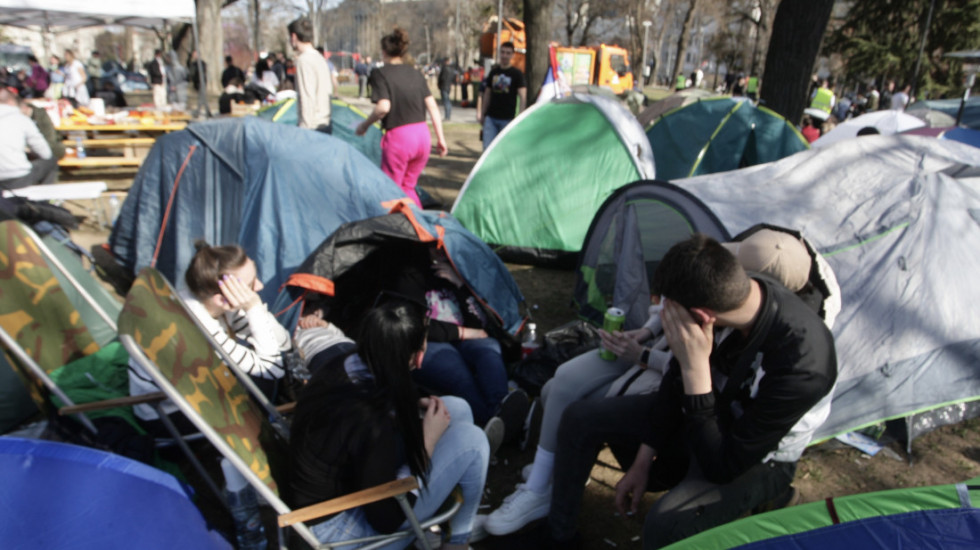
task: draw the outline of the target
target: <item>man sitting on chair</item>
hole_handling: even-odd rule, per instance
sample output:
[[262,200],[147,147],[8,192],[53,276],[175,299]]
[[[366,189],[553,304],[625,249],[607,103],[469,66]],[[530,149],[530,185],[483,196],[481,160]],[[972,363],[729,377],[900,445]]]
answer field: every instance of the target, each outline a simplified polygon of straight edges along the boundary
[[[0,189],[15,189],[41,183],[54,183],[57,175],[57,160],[53,158],[51,149],[35,123],[21,112],[18,102],[18,96],[6,88],[0,88],[0,127],[5,128],[0,134]],[[31,161],[26,152],[27,148],[36,157]]]

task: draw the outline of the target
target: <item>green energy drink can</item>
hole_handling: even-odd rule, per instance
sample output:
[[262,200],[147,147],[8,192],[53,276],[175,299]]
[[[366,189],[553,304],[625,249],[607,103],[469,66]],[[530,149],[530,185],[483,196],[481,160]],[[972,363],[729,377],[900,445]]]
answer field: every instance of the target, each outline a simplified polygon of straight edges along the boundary
[[[613,332],[621,330],[624,324],[625,318],[625,313],[622,309],[611,307],[606,312],[604,316],[603,329],[607,332]],[[616,359],[617,355],[607,349],[600,349],[600,357],[605,360],[611,361]]]

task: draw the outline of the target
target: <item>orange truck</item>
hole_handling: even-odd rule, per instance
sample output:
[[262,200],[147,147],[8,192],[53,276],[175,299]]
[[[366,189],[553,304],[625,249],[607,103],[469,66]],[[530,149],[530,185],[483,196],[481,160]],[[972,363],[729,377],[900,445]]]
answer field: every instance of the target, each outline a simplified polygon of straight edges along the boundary
[[628,52],[623,48],[611,45],[601,44],[597,46],[581,47],[573,47],[555,46],[555,52],[558,66],[571,86],[584,85],[593,85],[607,88],[618,95],[632,89],[633,85],[633,78],[629,63]]
[[[618,95],[633,88],[633,80],[627,49],[612,45],[601,44],[597,46],[575,47],[555,46],[556,56],[559,68],[571,86],[584,85],[593,85],[607,88]],[[512,41],[516,47],[513,65],[523,71],[525,70],[526,39],[523,21],[515,19],[505,19],[501,26],[502,42]],[[491,18],[484,26],[484,30],[480,38],[480,53],[483,58],[494,58],[496,53],[496,18]]]

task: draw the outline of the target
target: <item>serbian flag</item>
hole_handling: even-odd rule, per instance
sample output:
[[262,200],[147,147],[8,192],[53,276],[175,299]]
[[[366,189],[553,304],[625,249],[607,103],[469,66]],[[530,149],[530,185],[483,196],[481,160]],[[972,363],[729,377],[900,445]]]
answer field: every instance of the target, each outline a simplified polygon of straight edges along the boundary
[[558,64],[557,59],[555,45],[550,45],[549,50],[550,66],[536,101],[537,102],[545,103],[555,98],[562,97],[570,94],[571,90],[567,84]]

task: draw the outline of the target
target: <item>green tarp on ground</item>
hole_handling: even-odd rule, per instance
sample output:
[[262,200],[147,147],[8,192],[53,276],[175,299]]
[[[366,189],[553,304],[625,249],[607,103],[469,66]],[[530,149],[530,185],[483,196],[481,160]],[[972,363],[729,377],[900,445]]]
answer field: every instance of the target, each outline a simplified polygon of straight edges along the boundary
[[646,130],[656,163],[658,179],[669,180],[727,171],[775,161],[809,148],[805,138],[780,115],[764,107],[756,107],[749,100],[721,97],[702,99],[669,112],[654,120]]

